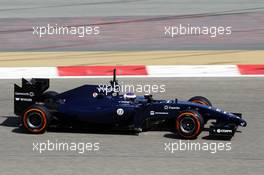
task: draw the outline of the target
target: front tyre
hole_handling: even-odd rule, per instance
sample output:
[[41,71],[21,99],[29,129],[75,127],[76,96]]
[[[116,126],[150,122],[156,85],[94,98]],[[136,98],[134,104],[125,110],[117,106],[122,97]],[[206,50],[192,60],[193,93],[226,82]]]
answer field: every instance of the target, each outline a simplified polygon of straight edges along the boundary
[[23,127],[26,131],[30,133],[37,134],[44,133],[46,130],[49,123],[51,119],[51,115],[49,111],[44,106],[40,105],[31,105],[23,114],[22,119],[22,123]]
[[196,103],[208,106],[212,106],[212,103],[206,98],[202,96],[197,96],[193,97],[187,101],[191,102]]
[[176,130],[177,132],[182,138],[187,139],[195,139],[202,131],[204,127],[204,121],[200,114],[196,111],[192,110],[187,110],[182,112],[181,112],[177,118],[176,119]]

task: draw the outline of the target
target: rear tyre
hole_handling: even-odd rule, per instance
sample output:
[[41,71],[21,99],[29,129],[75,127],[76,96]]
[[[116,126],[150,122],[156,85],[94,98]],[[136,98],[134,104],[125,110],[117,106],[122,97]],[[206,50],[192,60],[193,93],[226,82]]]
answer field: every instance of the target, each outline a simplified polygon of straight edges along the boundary
[[22,120],[22,125],[25,130],[30,133],[36,134],[40,134],[45,132],[51,119],[51,115],[47,108],[41,105],[32,105],[23,113]]
[[195,139],[202,131],[204,127],[204,121],[200,114],[196,111],[192,110],[187,110],[182,112],[181,112],[177,118],[176,119],[176,130],[179,135],[180,136],[185,139]]
[[212,104],[207,98],[200,96],[197,96],[193,97],[187,101],[191,102],[196,103],[208,106],[212,106]]

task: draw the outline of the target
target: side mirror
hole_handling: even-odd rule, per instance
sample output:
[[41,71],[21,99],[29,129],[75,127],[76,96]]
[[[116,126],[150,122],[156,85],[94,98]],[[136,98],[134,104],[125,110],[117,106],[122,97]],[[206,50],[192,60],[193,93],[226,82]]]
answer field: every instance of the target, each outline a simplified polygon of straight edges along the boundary
[[101,93],[94,92],[93,94],[93,98],[100,99],[104,97],[104,95],[105,94]]
[[147,98],[147,102],[150,103],[153,101],[153,96],[150,94],[145,94],[144,97],[146,100]]

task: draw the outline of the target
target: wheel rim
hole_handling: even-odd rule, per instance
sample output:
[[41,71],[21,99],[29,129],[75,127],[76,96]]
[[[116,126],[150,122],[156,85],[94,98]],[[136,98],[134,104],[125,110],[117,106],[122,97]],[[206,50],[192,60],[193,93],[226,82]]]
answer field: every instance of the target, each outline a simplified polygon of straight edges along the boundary
[[196,127],[196,125],[194,119],[190,117],[184,117],[180,122],[180,128],[182,131],[183,132],[187,134],[190,134],[194,132]]
[[33,113],[28,114],[27,120],[27,124],[30,128],[35,129],[41,128],[43,124],[43,119],[41,115],[41,114],[35,112],[31,112]]

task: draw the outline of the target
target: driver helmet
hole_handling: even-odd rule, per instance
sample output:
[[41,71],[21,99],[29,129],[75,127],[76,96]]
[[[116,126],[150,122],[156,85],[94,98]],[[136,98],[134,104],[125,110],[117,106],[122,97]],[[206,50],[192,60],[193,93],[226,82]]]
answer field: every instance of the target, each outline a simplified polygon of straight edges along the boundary
[[137,96],[133,93],[129,92],[124,94],[124,98],[125,100],[129,100],[133,101],[136,97]]

